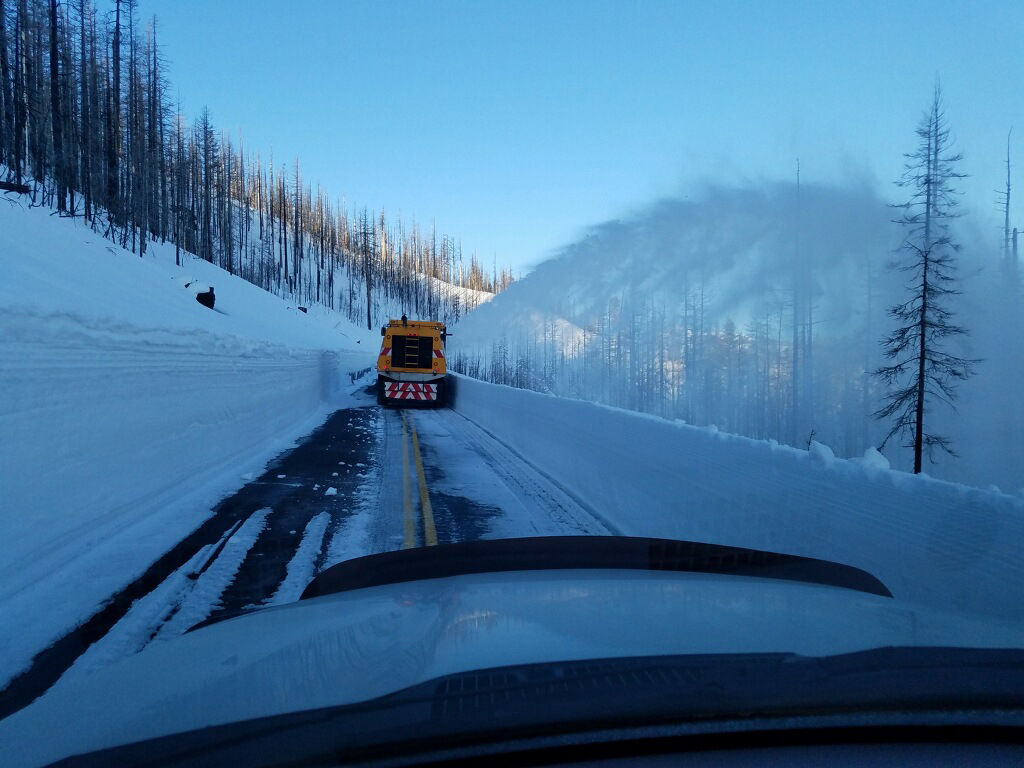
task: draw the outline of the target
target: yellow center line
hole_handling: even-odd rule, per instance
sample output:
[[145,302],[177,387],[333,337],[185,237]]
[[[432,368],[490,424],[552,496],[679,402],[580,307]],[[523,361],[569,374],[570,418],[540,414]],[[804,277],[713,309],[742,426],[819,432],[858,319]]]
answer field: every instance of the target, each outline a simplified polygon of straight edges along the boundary
[[404,411],[401,415],[403,431],[402,447],[403,469],[403,497],[404,519],[403,549],[415,547],[415,524],[410,491],[408,445],[408,431]]
[[438,543],[436,530],[427,488],[418,440],[417,432],[410,416],[410,428],[412,435],[413,452],[415,461],[420,492],[421,507],[423,516],[424,538],[427,546],[434,546]]

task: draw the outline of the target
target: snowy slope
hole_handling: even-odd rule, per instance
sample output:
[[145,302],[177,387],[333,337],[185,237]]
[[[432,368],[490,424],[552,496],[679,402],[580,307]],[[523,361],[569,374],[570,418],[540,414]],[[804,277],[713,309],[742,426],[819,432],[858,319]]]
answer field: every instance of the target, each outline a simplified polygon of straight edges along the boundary
[[451,284],[433,277],[419,275],[428,281],[437,295],[447,296],[458,299],[463,315],[475,309],[493,299],[495,294],[484,291]]
[[[186,257],[185,267],[175,267],[173,247],[154,243],[144,260],[106,241],[79,223],[62,220],[41,209],[28,210],[0,201],[0,489],[0,685],[25,665],[33,653],[88,616],[107,598],[203,521],[216,501],[324,418],[345,374],[373,365],[377,339],[322,310],[303,314],[279,299],[207,263]],[[201,306],[184,284],[196,280],[216,288],[216,312]]]

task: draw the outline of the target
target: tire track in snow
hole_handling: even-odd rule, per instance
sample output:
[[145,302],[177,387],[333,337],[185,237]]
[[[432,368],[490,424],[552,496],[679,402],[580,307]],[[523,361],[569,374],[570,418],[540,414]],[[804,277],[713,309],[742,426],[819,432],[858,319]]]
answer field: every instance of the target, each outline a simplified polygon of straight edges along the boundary
[[368,432],[373,438],[373,453],[368,459],[369,466],[354,495],[351,513],[332,528],[329,543],[323,557],[317,563],[317,573],[341,561],[385,551],[375,549],[371,543],[371,526],[376,516],[380,516],[381,501],[384,497],[384,472],[382,463],[387,451],[388,432],[383,413],[378,407],[372,410],[373,419]]
[[372,420],[367,429],[373,439],[372,452],[367,458],[368,465],[362,476],[362,481],[353,496],[354,503],[350,514],[331,530],[329,546],[318,570],[323,570],[339,562],[371,554],[400,549],[402,541],[402,526],[400,461],[396,462],[392,452],[400,442],[401,431],[397,417],[389,420],[387,411],[376,406],[369,410]]
[[[484,461],[496,480],[528,509],[533,518],[528,521],[532,530],[510,531],[502,535],[537,535],[578,534],[603,535],[619,533],[613,526],[576,498],[556,481],[490,433],[463,415],[451,410],[417,412],[417,422],[430,430],[421,428],[421,438],[430,450],[429,454],[434,463],[427,472],[439,476],[440,482],[432,481],[432,487],[446,488],[446,464],[440,454],[450,449],[443,444],[450,438],[457,443],[461,443]],[[447,479],[457,481],[456,476]]]
[[155,639],[164,640],[182,634],[191,627],[206,619],[219,604],[220,597],[235,577],[242,563],[266,525],[267,516],[272,512],[271,508],[264,508],[255,512],[226,543],[222,552],[196,580],[194,588],[188,594],[177,610],[160,629]]
[[[243,562],[237,577],[224,592],[220,605],[210,617],[211,621],[243,613],[272,599],[288,577],[304,535],[313,520],[326,511],[330,516],[329,529],[343,524],[352,513],[352,500],[358,496],[358,489],[366,481],[367,465],[372,463],[375,428],[372,408],[356,407],[338,410],[318,429],[279,462],[272,466],[262,481],[269,481],[270,485],[252,484],[224,504],[248,510],[255,507],[271,506],[275,512],[267,520],[267,529]],[[322,558],[315,557],[314,571]]]
[[[138,620],[134,633],[123,634],[120,656],[136,652],[171,618],[168,611],[182,604],[184,592],[196,587],[186,576],[215,568],[217,549],[234,530],[258,510],[272,508],[275,512],[266,518],[267,530],[259,537],[210,612],[212,619],[251,609],[273,595],[287,575],[287,565],[293,559],[301,537],[297,536],[319,512],[327,511],[343,527],[352,513],[351,501],[368,478],[365,471],[376,448],[374,407],[341,408],[298,444],[272,461],[261,475],[215,506],[207,520],[148,566],[129,585],[109,596],[94,614],[82,618],[77,626],[35,654],[30,663],[0,690],[0,717],[5,717],[30,703],[56,682],[99,639],[111,631],[135,607]],[[189,624],[200,606],[198,595],[171,627]],[[97,556],[97,567],[116,565]],[[160,588],[162,600],[148,597]],[[330,487],[337,487],[337,493],[329,494]],[[143,621],[143,609],[150,612]]]
[[59,679],[64,681],[73,680],[125,657],[139,652],[150,642],[154,633],[166,620],[191,587],[188,574],[201,565],[213,546],[208,545],[197,552],[186,564],[179,568],[147,595],[134,602],[124,617],[105,634],[88,648]]
[[286,576],[273,595],[264,601],[263,605],[277,605],[297,601],[305,588],[314,577],[316,564],[321,554],[327,527],[331,519],[330,513],[325,511],[320,513],[311,519],[305,530],[300,544],[294,556],[287,566]]
[[220,595],[233,578],[246,554],[262,531],[270,508],[258,511],[238,527],[232,528],[218,544],[204,546],[191,558],[148,594],[134,602],[122,619],[80,656],[60,679],[67,680],[83,675],[140,651],[152,641],[163,640],[182,634],[190,627],[206,618],[215,606]]

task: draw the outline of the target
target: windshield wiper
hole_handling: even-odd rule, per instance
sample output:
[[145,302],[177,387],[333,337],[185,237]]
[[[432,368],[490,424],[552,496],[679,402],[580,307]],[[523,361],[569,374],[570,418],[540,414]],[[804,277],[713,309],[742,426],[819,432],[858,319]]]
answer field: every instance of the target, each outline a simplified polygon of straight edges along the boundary
[[384,585],[470,574],[510,571],[541,571],[567,569],[618,569],[726,574],[804,582],[856,590],[891,598],[891,592],[879,579],[859,568],[824,560],[767,551],[681,540],[614,536],[553,536],[472,541],[376,554],[345,561],[323,571],[306,587],[301,599]]
[[395,765],[437,764],[461,758],[467,766],[494,760],[504,764],[543,765],[671,752],[757,745],[759,733],[767,746],[885,741],[996,742],[1020,744],[1024,736],[1024,651],[1013,649],[890,647],[826,657],[807,657],[789,653],[708,654],[598,659],[505,666],[444,676],[368,701],[208,727],[80,755],[57,764],[70,766],[145,765],[173,766],[374,764]]

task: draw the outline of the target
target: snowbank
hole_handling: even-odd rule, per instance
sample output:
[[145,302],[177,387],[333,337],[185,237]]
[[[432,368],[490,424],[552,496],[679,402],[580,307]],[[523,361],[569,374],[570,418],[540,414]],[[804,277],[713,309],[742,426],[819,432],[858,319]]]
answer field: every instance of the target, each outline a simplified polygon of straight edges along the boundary
[[[243,474],[255,471],[322,421],[341,375],[372,365],[376,339],[323,310],[300,313],[287,303],[207,263],[187,257],[184,267],[175,267],[173,247],[154,243],[144,260],[76,224],[41,211],[0,204],[0,576],[0,687],[27,665],[36,652],[91,615],[103,601],[135,578],[163,553],[205,520],[216,501],[244,483]],[[216,310],[203,307],[184,283],[216,286]]]
[[842,460],[821,444],[809,452],[589,403],[489,384],[459,375],[454,408],[521,453],[623,533],[697,540],[793,553],[859,566],[880,578],[897,597],[958,611],[975,611],[1014,620],[1024,619],[1024,594],[1017,588],[1024,576],[1019,550],[1024,537],[1024,502],[1019,498],[885,469],[876,459]]

